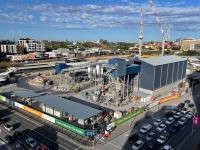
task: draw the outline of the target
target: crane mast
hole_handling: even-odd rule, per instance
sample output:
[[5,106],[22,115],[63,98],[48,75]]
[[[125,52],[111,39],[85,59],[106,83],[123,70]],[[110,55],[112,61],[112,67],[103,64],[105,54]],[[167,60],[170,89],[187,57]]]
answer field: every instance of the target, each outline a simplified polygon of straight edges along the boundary
[[165,44],[165,42],[168,36],[166,32],[165,32],[163,27],[161,23],[157,12],[153,4],[153,0],[148,0],[149,3],[155,17],[156,23],[159,25],[162,36],[162,51],[161,55],[164,56]]
[[139,41],[139,57],[141,57],[142,53],[142,49],[144,34],[144,24],[143,19],[144,11],[141,7],[141,14],[140,15],[141,19],[140,24],[140,28]]

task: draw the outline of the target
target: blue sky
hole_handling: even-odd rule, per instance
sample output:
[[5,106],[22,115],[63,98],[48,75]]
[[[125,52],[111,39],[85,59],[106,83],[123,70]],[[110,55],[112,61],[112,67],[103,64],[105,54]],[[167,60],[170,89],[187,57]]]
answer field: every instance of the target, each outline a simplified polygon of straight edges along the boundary
[[[137,42],[138,40],[140,17],[140,12],[141,6],[144,10],[144,40],[147,41],[151,40],[160,41],[162,36],[159,25],[155,22],[155,17],[147,0],[8,0],[0,0],[0,39],[11,39],[14,34],[17,39],[21,36],[42,40],[42,39],[53,40],[71,40],[75,41],[90,40],[96,40],[102,38],[111,41],[120,41]],[[200,38],[200,0],[154,0],[154,8],[156,8],[162,27],[170,27],[170,39],[174,40],[181,37],[193,37]]]

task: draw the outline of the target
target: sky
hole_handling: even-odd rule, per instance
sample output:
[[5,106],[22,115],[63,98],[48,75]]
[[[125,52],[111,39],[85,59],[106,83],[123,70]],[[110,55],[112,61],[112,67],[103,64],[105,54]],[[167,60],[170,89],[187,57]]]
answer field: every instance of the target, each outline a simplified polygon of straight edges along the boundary
[[174,40],[178,38],[191,37],[200,38],[200,0],[153,0],[153,6],[146,0],[0,0],[0,39],[16,39],[20,37],[28,37],[39,40],[59,40],[84,41],[102,39],[113,41],[136,42],[138,41],[141,17],[140,18],[141,7],[143,10],[144,32],[144,41],[161,41],[162,35],[162,29],[168,33],[168,40]]

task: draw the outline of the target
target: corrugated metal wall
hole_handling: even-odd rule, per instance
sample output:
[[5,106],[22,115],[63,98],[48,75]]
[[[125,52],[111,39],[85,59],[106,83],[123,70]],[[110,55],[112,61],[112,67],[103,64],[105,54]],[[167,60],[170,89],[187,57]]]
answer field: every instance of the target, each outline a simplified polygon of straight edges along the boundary
[[146,63],[142,62],[141,76],[140,81],[140,87],[146,89],[153,90],[154,76],[154,66],[150,65]]
[[162,66],[156,66],[155,69],[155,76],[154,85],[154,89],[156,89],[160,88],[161,82],[161,78],[160,80],[162,70]]
[[173,63],[169,63],[171,64],[168,64],[168,73],[167,78],[168,76],[167,80],[167,84],[171,84],[173,80]]
[[[141,76],[140,83],[140,87],[146,89],[151,90],[155,90],[159,88],[167,85],[182,79],[185,78],[186,74],[187,61],[181,61],[179,62],[178,62],[167,64],[157,66],[153,66],[144,62],[142,62]],[[155,73],[154,75],[154,71],[155,69]],[[154,77],[155,74],[155,79]]]

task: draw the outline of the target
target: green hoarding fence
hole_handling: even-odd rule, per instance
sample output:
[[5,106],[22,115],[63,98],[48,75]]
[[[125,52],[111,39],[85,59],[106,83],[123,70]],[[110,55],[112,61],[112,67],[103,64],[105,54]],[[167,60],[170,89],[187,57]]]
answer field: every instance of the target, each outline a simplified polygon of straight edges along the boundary
[[1,95],[0,96],[0,101],[6,101],[6,97],[5,97]]
[[82,136],[85,136],[85,132],[84,129],[82,129],[73,125],[70,124],[66,122],[55,118],[55,124],[62,127],[67,129],[78,134]]
[[144,112],[145,110],[145,108],[141,108],[133,112],[129,113],[121,118],[118,119],[114,121],[115,126],[118,126],[127,121],[134,117],[135,117],[140,114]]

